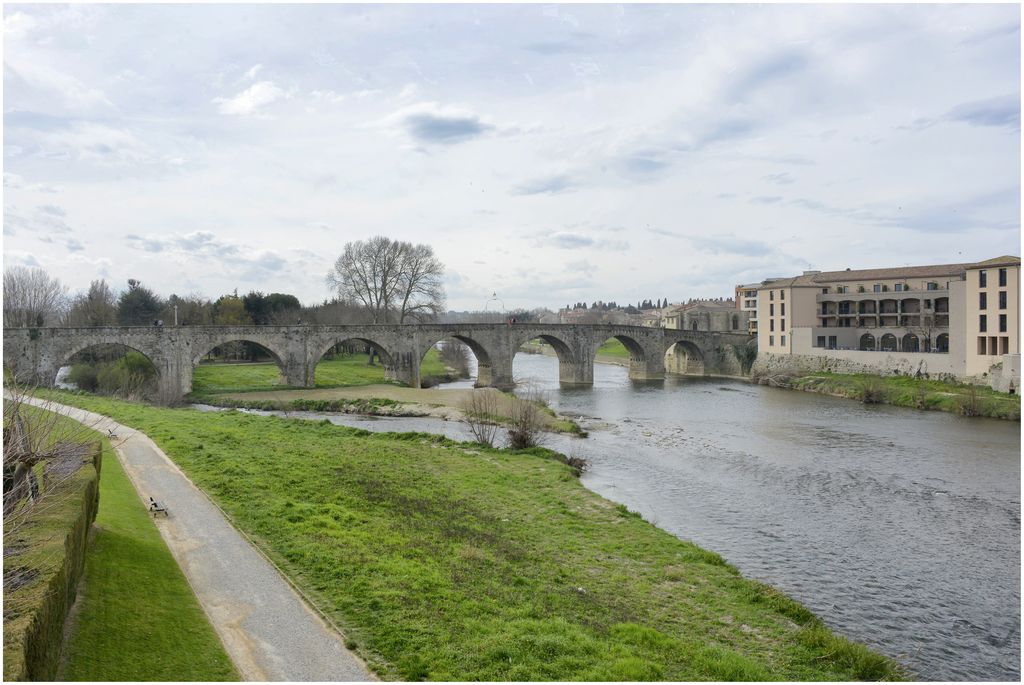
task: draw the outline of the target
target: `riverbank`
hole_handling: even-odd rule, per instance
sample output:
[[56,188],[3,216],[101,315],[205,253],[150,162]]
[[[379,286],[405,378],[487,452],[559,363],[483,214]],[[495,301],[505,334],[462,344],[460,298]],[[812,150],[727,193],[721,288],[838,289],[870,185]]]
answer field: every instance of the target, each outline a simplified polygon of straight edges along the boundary
[[839,374],[822,372],[800,376],[782,375],[752,379],[752,381],[771,386],[829,395],[861,401],[866,404],[882,404],[926,410],[944,411],[971,417],[977,416],[1015,421],[1020,421],[1020,396],[996,392],[988,387],[958,384],[903,376],[880,376],[864,374]]
[[555,454],[545,450],[513,452],[454,442],[428,434],[373,434],[337,426],[236,413],[208,415],[189,409],[160,408],[57,392],[62,401],[106,414],[146,432],[345,632],[352,647],[385,678],[453,680],[800,680],[893,679],[903,675],[893,662],[831,633],[805,608],[764,584],[743,578],[719,556],[667,534],[626,509],[585,489]]

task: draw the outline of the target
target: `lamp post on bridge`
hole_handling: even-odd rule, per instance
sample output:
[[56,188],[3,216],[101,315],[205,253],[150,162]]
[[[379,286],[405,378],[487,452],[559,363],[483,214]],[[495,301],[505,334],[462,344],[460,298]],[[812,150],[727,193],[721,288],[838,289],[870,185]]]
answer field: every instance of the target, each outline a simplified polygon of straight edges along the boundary
[[488,307],[491,302],[496,302],[500,303],[502,315],[506,314],[505,313],[505,307],[502,299],[497,297],[496,292],[492,292],[492,297],[485,302],[484,311],[485,315],[488,311]]

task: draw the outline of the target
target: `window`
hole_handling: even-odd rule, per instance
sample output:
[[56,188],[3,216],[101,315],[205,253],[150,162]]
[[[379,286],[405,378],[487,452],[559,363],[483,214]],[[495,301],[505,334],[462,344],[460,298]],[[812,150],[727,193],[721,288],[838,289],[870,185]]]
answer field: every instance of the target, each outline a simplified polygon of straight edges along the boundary
[[770,300],[774,300],[774,292],[775,291],[771,290],[769,292],[769,298]]
[[770,331],[774,331],[775,329],[775,324],[774,319],[770,319],[769,321]]
[[1006,280],[1007,270],[1004,268],[1000,268],[998,271],[998,284],[1001,288],[1006,286]]
[[903,284],[899,284],[899,283],[895,285],[895,291],[899,292],[903,291]]
[[[786,311],[785,308],[785,303],[780,304],[780,315],[785,316]],[[1003,308],[1005,308],[1005,292],[1000,294],[1003,296],[1001,300],[1004,304]]]
[[980,270],[978,273],[979,281],[978,285],[982,288],[987,287],[987,274],[986,270]]
[[1007,295],[1006,291],[1000,291],[998,294],[999,309],[1006,309]]
[[785,292],[782,290],[780,290],[780,299],[783,300],[785,299]]
[[780,344],[781,346],[785,346],[786,344],[786,336],[784,335],[781,336]]
[[775,336],[771,335],[769,337],[769,344],[770,346],[774,346],[774,337]]
[[770,304],[769,307],[769,314],[770,316],[774,316],[774,304]]
[[821,290],[822,294],[827,294],[829,293],[829,289],[827,288],[822,288]]
[[977,339],[977,354],[982,355],[986,355],[986,343],[987,339],[986,336],[979,336]]
[[932,282],[928,282],[926,285],[926,289],[929,290],[937,290],[938,288],[938,283]]
[[987,293],[981,292],[979,295],[979,310],[987,310]]
[[877,293],[882,291],[882,287],[881,284],[874,284],[873,287],[873,292]]
[[848,286],[837,286],[836,291],[836,292],[841,294],[849,292],[848,291]]
[[1009,338],[1006,336],[1001,336],[999,339],[999,353],[1004,355],[1009,353]]
[[[785,319],[782,319],[780,322],[781,327],[780,331],[785,331],[786,329],[786,324]],[[1003,315],[1004,317],[1006,316],[1004,315]]]
[[837,349],[837,336],[829,336],[828,341],[828,349]]
[[821,314],[823,315],[827,315],[828,313],[828,308],[827,303],[822,303],[821,308]]
[[823,348],[825,347],[825,336],[817,336],[817,340],[816,347]]
[[987,315],[979,315],[979,332],[987,332]]
[[999,314],[999,332],[1007,332],[1007,314]]

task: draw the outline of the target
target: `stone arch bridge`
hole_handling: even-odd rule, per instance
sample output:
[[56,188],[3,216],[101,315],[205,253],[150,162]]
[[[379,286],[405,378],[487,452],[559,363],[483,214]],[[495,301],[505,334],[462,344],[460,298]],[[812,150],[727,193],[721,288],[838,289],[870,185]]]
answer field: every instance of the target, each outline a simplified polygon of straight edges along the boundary
[[361,341],[377,347],[388,378],[415,387],[420,387],[420,363],[426,352],[440,340],[454,338],[469,346],[478,360],[478,386],[513,387],[513,358],[522,344],[537,338],[550,344],[558,356],[560,382],[584,385],[593,383],[593,364],[598,347],[611,337],[620,340],[630,353],[629,374],[634,380],[663,378],[667,351],[686,362],[676,370],[691,373],[740,375],[740,365],[732,346],[746,346],[753,339],[743,334],[610,325],[498,324],[318,325],[274,326],[86,327],[57,328],[4,328],[3,365],[19,380],[52,387],[59,369],[78,353],[98,344],[122,344],[147,356],[157,370],[159,398],[169,401],[177,399],[191,391],[193,373],[200,360],[216,347],[229,342],[242,341],[257,343],[271,353],[280,369],[283,382],[292,387],[313,387],[316,364],[334,346],[345,341]]

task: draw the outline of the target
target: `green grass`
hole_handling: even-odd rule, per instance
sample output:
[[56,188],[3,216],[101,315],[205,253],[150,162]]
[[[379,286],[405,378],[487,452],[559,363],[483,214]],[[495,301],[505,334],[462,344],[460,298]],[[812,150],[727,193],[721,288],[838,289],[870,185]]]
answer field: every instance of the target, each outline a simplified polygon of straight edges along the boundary
[[417,680],[560,680],[889,679],[902,676],[893,662],[832,634],[805,608],[764,584],[744,579],[718,555],[678,539],[584,488],[568,467],[543,448],[516,453],[457,443],[427,434],[373,434],[340,426],[237,413],[205,414],[189,409],[164,409],[93,397],[52,393],[64,401],[107,414],[150,435],[346,633],[349,642],[384,678]]
[[65,648],[58,680],[86,681],[234,681],[239,677],[177,564],[164,543],[108,442],[104,440],[100,490],[100,507],[86,559],[85,574],[72,627]]
[[[212,395],[231,392],[265,391],[283,387],[278,366],[273,362],[257,363],[222,363],[200,364],[194,372],[192,397],[196,399],[208,398]],[[333,359],[324,359],[317,365],[315,373],[315,387],[322,388],[367,385],[385,383],[385,369],[379,361],[372,366],[367,366],[367,354],[355,354]],[[440,377],[446,374],[437,349],[431,348],[426,354],[421,364],[421,377]]]
[[625,359],[630,359],[630,353],[621,341],[615,338],[611,338],[603,343],[597,350],[597,355]]
[[958,384],[943,381],[920,379],[908,376],[879,376],[864,374],[837,374],[825,372],[794,378],[790,385],[797,389],[863,400],[867,397],[871,401],[898,406],[1020,421],[1020,396],[996,392],[989,387]]

